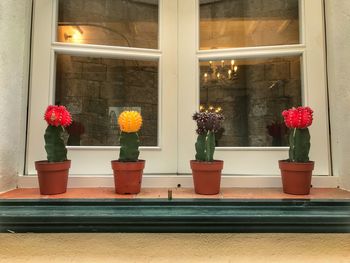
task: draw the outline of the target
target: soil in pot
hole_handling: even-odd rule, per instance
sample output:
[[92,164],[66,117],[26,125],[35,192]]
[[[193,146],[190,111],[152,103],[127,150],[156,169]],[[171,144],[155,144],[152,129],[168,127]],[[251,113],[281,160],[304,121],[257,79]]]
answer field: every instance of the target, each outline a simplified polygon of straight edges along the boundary
[[288,194],[299,195],[307,195],[310,193],[312,174],[314,167],[314,162],[312,161],[305,163],[298,163],[282,160],[278,162],[281,170],[282,181],[283,187],[283,192]]
[[141,188],[143,170],[145,166],[145,160],[139,160],[136,162],[121,162],[116,160],[111,162],[114,175],[115,189],[117,194],[136,194],[140,192]]
[[43,195],[51,195],[65,193],[67,190],[67,185],[68,179],[69,169],[71,165],[71,160],[61,162],[57,162],[39,161],[35,162],[35,166],[38,174],[39,185],[40,189],[40,193]]
[[191,160],[190,163],[192,171],[194,186],[195,192],[198,194],[207,195],[211,195],[218,194],[220,191],[221,176],[221,172],[223,168],[223,161],[219,160],[216,160],[212,162],[202,162]]

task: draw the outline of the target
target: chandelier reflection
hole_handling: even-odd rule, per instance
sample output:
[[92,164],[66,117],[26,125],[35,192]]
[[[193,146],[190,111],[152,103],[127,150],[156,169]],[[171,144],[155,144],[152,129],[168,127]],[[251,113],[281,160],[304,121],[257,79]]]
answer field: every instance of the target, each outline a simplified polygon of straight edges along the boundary
[[221,63],[213,63],[213,61],[209,61],[208,67],[206,71],[205,73],[204,71],[203,77],[204,83],[213,82],[228,81],[237,79],[238,66],[236,65],[235,64],[235,60],[231,60],[231,62],[226,64],[225,65],[225,60],[221,60]]
[[206,105],[200,105],[199,110],[201,112],[211,112],[220,113],[222,112],[222,108],[220,106]]

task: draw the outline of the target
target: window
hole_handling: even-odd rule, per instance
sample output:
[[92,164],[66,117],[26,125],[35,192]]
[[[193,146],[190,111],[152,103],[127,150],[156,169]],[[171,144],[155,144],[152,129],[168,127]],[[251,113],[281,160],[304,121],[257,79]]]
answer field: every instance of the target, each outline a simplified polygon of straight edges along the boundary
[[282,108],[301,105],[311,105],[315,112],[315,120],[311,130],[312,138],[311,157],[317,164],[314,174],[321,175],[330,175],[326,93],[323,18],[323,1],[273,0],[256,1],[234,0],[201,0],[197,1],[179,1],[179,95],[182,105],[179,109],[179,173],[190,173],[186,160],[191,159],[194,153],[193,146],[194,136],[184,136],[192,123],[188,115],[200,107],[222,108],[225,115],[224,133],[219,135],[217,142],[216,158],[225,160],[223,173],[229,175],[259,175],[270,176],[279,174],[276,160],[288,158],[288,149],[283,139],[275,139],[269,133],[267,126],[278,125],[281,121],[279,113]]
[[322,1],[282,0],[247,1],[243,0],[89,0],[35,0],[32,73],[27,163],[26,174],[35,174],[34,161],[45,158],[42,134],[46,126],[41,117],[47,104],[59,103],[67,106],[72,113],[75,122],[67,134],[69,157],[72,161],[71,175],[98,176],[111,174],[110,161],[118,157],[118,136],[116,121],[119,112],[127,108],[140,110],[145,120],[141,135],[142,146],[140,158],[147,160],[145,174],[156,179],[177,178],[190,178],[189,160],[194,158],[195,127],[190,115],[200,108],[204,110],[211,107],[222,111],[226,117],[223,130],[217,137],[216,158],[225,160],[224,172],[228,179],[242,175],[271,176],[279,174],[277,160],[287,158],[288,150],[280,115],[282,109],[296,105],[310,105],[315,111],[315,121],[311,129],[312,137],[312,147],[311,158],[317,162],[315,175],[330,175],[327,109]]
[[177,65],[176,48],[176,36],[171,32],[176,32],[176,13],[170,12],[177,9],[175,1],[140,0],[94,0],[88,1],[78,0],[35,0],[34,5],[35,14],[34,22],[32,78],[30,108],[30,126],[28,140],[27,174],[35,174],[34,160],[45,159],[42,134],[46,126],[41,117],[46,105],[53,103],[59,103],[66,106],[72,113],[75,123],[68,130],[68,157],[73,161],[71,175],[106,175],[111,174],[110,160],[118,159],[118,132],[115,121],[119,113],[124,109],[140,110],[145,120],[141,135],[142,143],[141,158],[148,160],[144,173],[160,174],[177,172],[176,164],[177,148],[176,138],[177,134],[176,122],[177,116],[176,104],[177,90],[176,69]]

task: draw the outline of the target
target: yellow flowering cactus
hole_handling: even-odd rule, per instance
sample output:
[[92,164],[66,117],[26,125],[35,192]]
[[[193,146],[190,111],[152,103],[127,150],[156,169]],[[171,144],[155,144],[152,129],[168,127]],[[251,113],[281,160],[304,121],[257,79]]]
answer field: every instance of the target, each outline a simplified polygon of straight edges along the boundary
[[138,133],[142,125],[142,117],[140,113],[136,111],[123,111],[118,118],[118,124],[121,130],[120,141],[121,148],[120,150],[119,161],[124,162],[134,162],[138,161],[139,153],[138,147],[140,143]]

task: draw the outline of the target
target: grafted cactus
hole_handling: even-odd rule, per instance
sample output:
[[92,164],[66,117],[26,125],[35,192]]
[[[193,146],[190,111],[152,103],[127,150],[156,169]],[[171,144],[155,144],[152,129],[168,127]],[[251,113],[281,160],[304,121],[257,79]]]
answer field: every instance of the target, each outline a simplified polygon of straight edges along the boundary
[[309,153],[311,144],[310,143],[310,136],[309,129],[307,128],[303,129],[299,129],[295,128],[291,131],[289,139],[290,148],[289,151],[289,157],[290,161],[295,162],[308,162],[309,160]]
[[292,108],[288,110],[283,111],[282,115],[283,115],[286,126],[292,130],[290,130],[289,141],[290,146],[289,153],[289,162],[309,162],[310,140],[310,135],[308,127],[312,124],[313,118],[313,111],[308,107],[299,107],[297,108]]
[[63,134],[64,130],[62,126],[55,127],[57,126],[48,126],[46,130],[44,135],[45,143],[45,149],[47,153],[47,160],[50,162],[61,162],[67,160],[67,149],[66,149],[64,141],[62,137],[62,132]]
[[58,106],[50,105],[47,109],[44,117],[48,124],[47,128],[44,135],[45,143],[45,149],[47,153],[47,158],[48,162],[61,162],[67,160],[67,151],[63,137],[64,128],[70,125],[72,121],[70,114],[64,106]]
[[138,133],[142,125],[142,117],[139,112],[133,111],[123,111],[118,118],[118,123],[121,131],[120,140],[120,145],[121,145],[119,157],[119,161],[124,162],[134,162],[138,161],[139,153],[140,153],[138,149],[140,144]]
[[133,162],[138,160],[139,154],[140,153],[138,149],[140,143],[138,134],[135,132],[131,133],[121,132],[120,141],[121,148],[120,149],[119,161],[124,162]]
[[214,132],[209,131],[205,134],[199,134],[197,138],[197,141],[195,145],[196,151],[196,157],[195,155],[196,160],[201,161],[211,162],[214,160],[213,155],[214,157],[215,145],[215,136]]
[[220,130],[223,119],[223,115],[219,113],[211,112],[201,112],[199,113],[195,113],[193,117],[197,124],[197,131],[196,129],[198,135],[196,145],[195,143],[196,155],[195,157],[197,161],[212,162],[214,160],[215,144],[215,133]]

